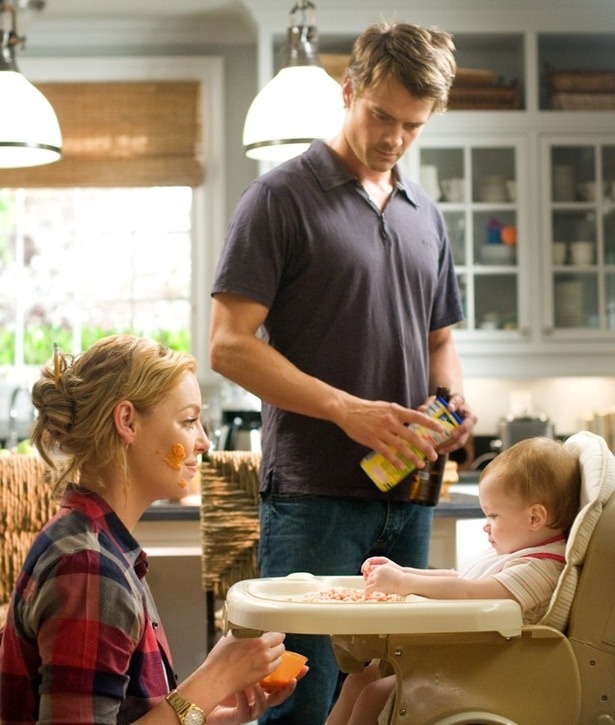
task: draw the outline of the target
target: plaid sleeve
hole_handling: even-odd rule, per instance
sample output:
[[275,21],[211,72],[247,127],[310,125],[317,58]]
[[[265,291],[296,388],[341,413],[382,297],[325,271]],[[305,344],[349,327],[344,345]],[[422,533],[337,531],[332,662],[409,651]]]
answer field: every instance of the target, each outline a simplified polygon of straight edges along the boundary
[[[144,712],[151,696],[163,694],[167,689],[157,642],[146,612],[141,582],[125,559],[106,550],[88,548],[58,557],[52,568],[37,578],[42,582],[40,588],[24,586],[16,615],[24,627],[21,631],[15,629],[16,641],[12,644],[20,650],[12,660],[18,664],[13,673],[7,672],[6,661],[2,672],[3,688],[14,705],[15,722],[19,722],[24,711],[22,697],[33,697],[31,683],[24,680],[36,670],[38,674],[38,717],[33,718],[38,722],[87,723],[117,723],[120,708],[140,698]],[[4,710],[3,716],[12,722],[11,713]],[[29,661],[33,656],[40,657],[40,663]]]

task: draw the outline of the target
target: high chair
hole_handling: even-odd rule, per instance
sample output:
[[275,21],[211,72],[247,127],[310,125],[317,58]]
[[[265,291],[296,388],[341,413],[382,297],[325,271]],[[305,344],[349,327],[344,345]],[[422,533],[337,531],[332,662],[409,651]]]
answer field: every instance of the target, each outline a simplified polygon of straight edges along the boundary
[[[378,655],[359,638],[334,636],[334,646],[342,669],[352,670],[368,656],[381,656],[395,671],[398,684],[394,700],[390,700],[388,722],[395,725],[418,723],[447,725],[466,723],[514,723],[520,725],[607,725],[615,722],[615,517],[615,459],[603,439],[589,432],[581,432],[571,437],[565,444],[580,446],[582,476],[581,507],[569,536],[566,552],[567,562],[547,612],[539,625],[523,625],[518,636],[506,637],[496,632],[453,632],[390,634],[378,641]],[[449,602],[453,613],[457,603]]]
[[573,435],[564,445],[579,447],[582,478],[581,505],[566,546],[566,563],[547,613],[538,625],[523,625],[519,605],[511,600],[426,600],[389,604],[301,604],[298,592],[339,584],[362,587],[361,577],[330,578],[296,574],[281,580],[252,580],[234,585],[227,594],[226,627],[238,631],[277,629],[294,633],[330,634],[340,669],[345,672],[360,671],[368,660],[380,659],[384,671],[395,673],[397,687],[380,719],[388,725],[613,725],[615,721],[615,502],[615,458],[601,437],[585,431]]

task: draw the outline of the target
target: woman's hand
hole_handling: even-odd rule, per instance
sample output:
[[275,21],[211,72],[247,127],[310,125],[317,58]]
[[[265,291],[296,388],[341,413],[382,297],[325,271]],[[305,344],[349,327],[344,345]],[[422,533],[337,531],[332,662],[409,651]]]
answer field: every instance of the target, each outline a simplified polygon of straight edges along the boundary
[[[179,685],[178,689],[183,696],[200,706],[208,713],[212,713],[219,704],[227,702],[232,703],[229,722],[234,723],[241,722],[237,718],[242,716],[246,712],[264,707],[269,700],[260,690],[258,683],[280,665],[284,646],[285,634],[277,632],[266,632],[258,637],[235,637],[231,632],[220,638],[197,670]],[[236,693],[249,692],[245,697]]]
[[265,632],[259,637],[235,637],[231,632],[220,638],[207,657],[200,669],[210,672],[211,679],[223,685],[226,690],[221,699],[252,687],[262,679],[276,669],[281,663],[281,656],[285,649],[283,642],[286,634],[275,632]]
[[[259,684],[236,693],[220,704],[207,718],[207,722],[213,725],[239,725],[257,720],[270,707],[278,705],[287,699],[293,693],[298,679],[293,679],[285,686],[270,692],[265,692]],[[298,677],[302,677],[308,670],[307,665]]]

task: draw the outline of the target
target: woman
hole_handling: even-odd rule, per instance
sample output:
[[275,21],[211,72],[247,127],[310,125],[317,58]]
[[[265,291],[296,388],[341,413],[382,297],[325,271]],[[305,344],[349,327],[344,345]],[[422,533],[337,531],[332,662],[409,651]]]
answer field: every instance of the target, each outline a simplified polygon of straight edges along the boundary
[[76,358],[55,351],[53,364],[44,369],[31,394],[38,414],[31,437],[63,492],[59,511],[37,536],[17,581],[0,647],[0,720],[4,723],[176,723],[233,725],[256,719],[270,706],[284,701],[294,689],[296,679],[280,690],[267,694],[258,683],[281,663],[284,634],[269,632],[258,638],[235,639],[231,634],[221,638],[198,669],[177,686],[167,642],[145,579],[148,561],[131,533],[144,511],[157,499],[175,498],[197,472],[198,456],[210,446],[200,421],[201,398],[194,359],[143,339],[120,334],[102,339]]

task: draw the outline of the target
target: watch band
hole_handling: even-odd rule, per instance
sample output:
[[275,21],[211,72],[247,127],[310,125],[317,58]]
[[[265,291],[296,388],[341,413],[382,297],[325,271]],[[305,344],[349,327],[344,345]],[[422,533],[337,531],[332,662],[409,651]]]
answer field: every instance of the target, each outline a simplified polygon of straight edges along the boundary
[[175,711],[178,719],[181,725],[206,725],[206,719],[204,711],[199,707],[183,697],[175,689],[165,696],[165,700]]

